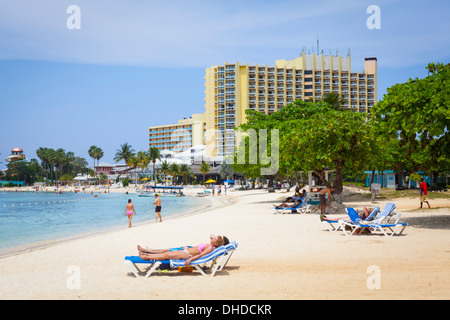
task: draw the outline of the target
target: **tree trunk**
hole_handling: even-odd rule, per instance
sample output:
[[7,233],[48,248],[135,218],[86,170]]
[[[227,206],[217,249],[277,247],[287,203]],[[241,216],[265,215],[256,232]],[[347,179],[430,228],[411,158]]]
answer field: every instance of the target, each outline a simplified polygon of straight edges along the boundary
[[331,187],[330,183],[325,179],[324,170],[318,170],[314,169],[313,172],[318,178],[320,181],[320,185],[324,185],[328,187]]
[[372,177],[371,178],[369,187],[371,191],[371,187],[372,185],[374,180],[375,170],[374,168],[372,171]]
[[338,203],[342,204],[342,196],[343,188],[342,173],[343,165],[342,161],[337,161],[336,166],[336,178],[334,187],[335,189],[335,201]]

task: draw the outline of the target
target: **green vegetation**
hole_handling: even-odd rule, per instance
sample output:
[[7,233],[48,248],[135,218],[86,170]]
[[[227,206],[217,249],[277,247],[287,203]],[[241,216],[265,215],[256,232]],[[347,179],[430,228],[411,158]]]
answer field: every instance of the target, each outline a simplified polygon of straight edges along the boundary
[[428,64],[429,75],[423,79],[411,79],[403,84],[397,84],[388,89],[383,99],[372,108],[370,120],[368,114],[357,113],[347,109],[342,109],[342,100],[334,94],[329,95],[319,102],[302,101],[298,100],[269,115],[251,110],[246,110],[247,122],[236,129],[249,133],[243,137],[237,151],[246,150],[245,162],[234,160],[233,169],[251,178],[261,177],[260,169],[266,167],[260,160],[251,162],[255,155],[270,153],[271,139],[269,135],[266,147],[251,142],[256,136],[258,142],[260,129],[279,129],[279,170],[275,176],[267,176],[268,180],[282,179],[292,172],[314,172],[324,185],[331,186],[330,181],[326,181],[324,174],[326,169],[335,170],[335,180],[333,184],[339,194],[343,190],[343,177],[367,170],[392,170],[415,179],[420,177],[416,172],[421,171],[434,177],[434,184],[439,173],[447,173],[450,168],[449,152],[450,148],[449,126],[450,114],[448,104],[450,100],[450,64]]

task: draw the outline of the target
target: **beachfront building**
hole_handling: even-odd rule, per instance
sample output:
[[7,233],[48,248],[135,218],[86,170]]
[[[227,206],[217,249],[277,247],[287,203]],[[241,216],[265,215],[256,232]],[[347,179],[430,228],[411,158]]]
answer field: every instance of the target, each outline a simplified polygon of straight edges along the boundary
[[12,149],[11,153],[5,160],[8,162],[12,162],[16,161],[25,160],[26,158],[23,152],[23,149],[17,147],[13,149]]
[[318,101],[331,92],[337,93],[345,101],[344,108],[348,108],[357,112],[368,112],[377,103],[377,58],[365,58],[364,72],[352,71],[350,53],[345,57],[338,55],[311,54],[307,55],[303,50],[302,55],[292,60],[277,60],[273,66],[241,64],[237,62],[213,66],[205,70],[205,92],[206,154],[210,156],[223,156],[233,153],[235,148],[235,133],[234,128],[245,122],[245,110],[249,109],[271,114],[297,99]]
[[164,150],[169,150],[175,152],[183,152],[196,145],[202,145],[206,142],[204,141],[205,133],[205,125],[204,114],[194,114],[190,117],[179,120],[177,124],[173,124],[149,127],[149,148],[156,147],[161,151]]
[[95,173],[98,175],[103,173],[104,174],[108,176],[110,175],[121,174],[125,173],[131,169],[125,164],[110,164],[106,162],[102,162],[95,166]]

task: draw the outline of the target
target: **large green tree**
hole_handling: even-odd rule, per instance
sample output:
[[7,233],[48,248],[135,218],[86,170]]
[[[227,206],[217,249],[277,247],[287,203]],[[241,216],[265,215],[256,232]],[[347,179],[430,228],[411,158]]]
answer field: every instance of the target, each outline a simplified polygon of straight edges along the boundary
[[[284,172],[312,171],[327,185],[331,185],[325,178],[324,171],[328,169],[336,171],[335,187],[339,195],[342,191],[342,169],[347,168],[354,170],[363,169],[365,165],[364,161],[370,146],[370,137],[365,115],[348,110],[341,110],[324,102],[307,102],[298,100],[269,116],[255,111],[247,111],[247,123],[239,127],[244,131],[254,129],[256,133],[261,129],[279,129],[279,171]],[[252,175],[257,175],[262,163],[254,164],[248,163],[233,165],[235,170]],[[247,137],[243,143],[249,144]]]
[[396,150],[399,156],[390,163],[397,171],[406,175],[419,171],[431,173],[436,177],[438,173],[449,170],[449,148],[450,138],[449,134],[450,112],[449,108],[450,94],[450,64],[431,63],[427,66],[428,76],[422,79],[417,78],[408,80],[407,82],[391,86],[380,102],[376,104],[372,110],[372,117],[375,129],[385,140],[397,144]]

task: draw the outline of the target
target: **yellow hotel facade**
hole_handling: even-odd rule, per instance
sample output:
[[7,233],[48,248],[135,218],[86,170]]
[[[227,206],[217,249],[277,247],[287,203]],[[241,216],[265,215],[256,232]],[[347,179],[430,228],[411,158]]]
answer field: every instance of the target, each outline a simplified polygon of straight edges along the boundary
[[205,123],[204,114],[193,114],[191,117],[180,120],[175,124],[156,126],[149,127],[149,149],[155,147],[160,150],[170,150],[176,152],[180,152],[185,151],[196,145],[205,145]]
[[206,69],[205,80],[205,98],[206,156],[225,156],[234,152],[235,146],[235,135],[234,128],[245,122],[245,110],[249,109],[271,114],[295,100],[309,100],[318,101],[331,92],[337,93],[345,101],[344,108],[349,108],[357,112],[368,112],[377,103],[377,58],[365,58],[364,72],[351,72],[351,56],[343,57],[339,55],[306,55],[304,51],[302,55],[292,60],[276,60],[275,66],[241,64],[237,62],[233,64],[227,63]]

